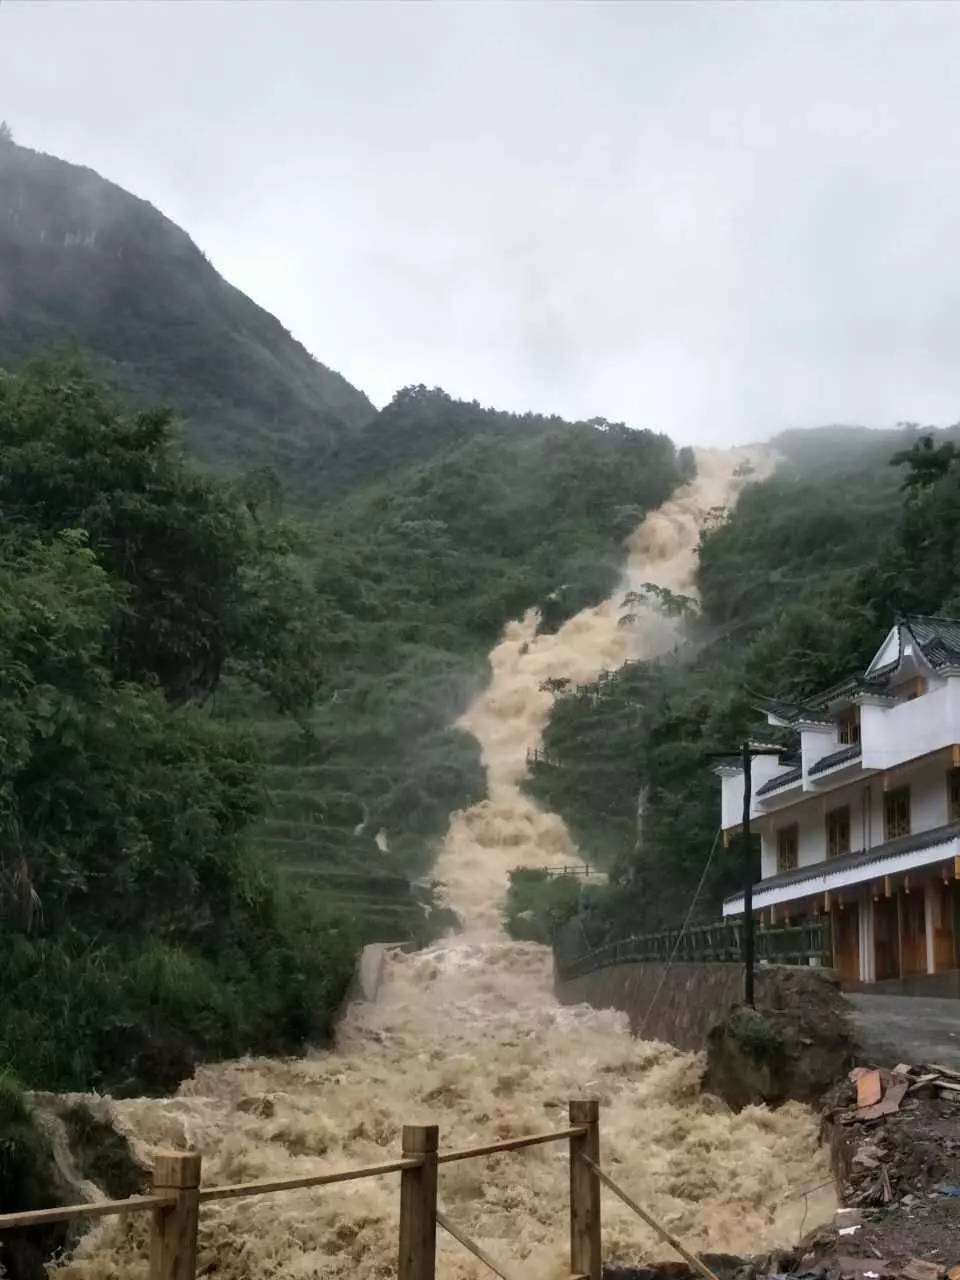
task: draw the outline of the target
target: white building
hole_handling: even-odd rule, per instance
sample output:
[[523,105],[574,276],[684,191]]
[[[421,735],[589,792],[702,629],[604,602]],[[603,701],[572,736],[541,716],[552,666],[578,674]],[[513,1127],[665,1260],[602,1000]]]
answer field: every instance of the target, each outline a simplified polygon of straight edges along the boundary
[[[800,704],[764,703],[769,723],[796,734],[796,750],[752,756],[751,823],[761,838],[761,880],[753,888],[753,909],[763,923],[830,915],[835,965],[845,983],[868,982],[958,968],[957,878],[960,874],[960,619],[911,616],[893,626],[867,670]],[[744,783],[742,768],[731,764],[718,767],[722,780],[722,825],[726,839],[741,829]],[[743,913],[743,893],[725,901],[724,915]]]

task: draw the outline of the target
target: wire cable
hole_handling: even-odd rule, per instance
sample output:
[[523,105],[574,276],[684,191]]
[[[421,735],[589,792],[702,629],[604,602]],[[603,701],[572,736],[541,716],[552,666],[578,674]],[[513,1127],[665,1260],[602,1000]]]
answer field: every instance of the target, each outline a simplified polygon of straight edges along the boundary
[[685,917],[659,983],[641,1022],[636,1037],[642,1039],[648,1021],[660,995],[694,911],[720,840],[722,828],[718,828]]

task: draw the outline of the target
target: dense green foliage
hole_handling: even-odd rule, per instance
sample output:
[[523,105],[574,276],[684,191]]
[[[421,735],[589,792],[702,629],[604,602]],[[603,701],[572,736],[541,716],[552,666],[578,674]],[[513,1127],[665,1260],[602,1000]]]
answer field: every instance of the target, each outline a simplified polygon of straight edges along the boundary
[[[318,483],[326,492],[342,492],[449,453],[478,436],[495,437],[508,448],[525,439],[570,431],[569,424],[557,416],[494,411],[476,402],[457,401],[440,389],[419,385],[402,388],[387,407],[361,430],[344,442],[327,464]],[[623,426],[598,418],[575,424],[584,436],[586,428],[623,434]],[[687,450],[686,466],[693,461]]]
[[549,944],[555,930],[576,916],[581,909],[584,886],[579,877],[568,875],[550,875],[547,871],[534,868],[518,868],[511,872],[505,905],[505,925],[511,937],[520,940]]
[[510,434],[513,416],[457,404],[438,392],[400,393],[408,417],[416,404],[431,424],[446,406],[454,418],[465,410],[475,430],[463,443],[382,483],[370,485],[339,504],[321,530],[331,543],[321,566],[321,585],[335,610],[339,608],[377,629],[379,647],[428,641],[439,648],[458,651],[485,649],[506,621],[560,588],[567,614],[606,594],[620,569],[621,542],[647,510],[662,502],[693,462],[688,458],[678,459],[667,437],[614,424],[543,422],[535,433],[523,418],[524,429]]
[[[619,540],[643,508],[663,501],[684,470],[666,438],[611,426],[551,424],[547,431],[506,436],[500,414],[473,417],[491,426],[430,460],[348,496],[311,530],[292,531],[280,518],[276,485],[264,473],[230,486],[196,474],[180,457],[165,413],[124,414],[81,368],[57,362],[0,377],[0,909],[0,1058],[31,1083],[52,1087],[99,1084],[131,1089],[174,1084],[199,1057],[286,1047],[324,1030],[343,992],[359,936],[424,937],[451,923],[408,878],[425,873],[451,810],[480,798],[485,788],[475,741],[450,726],[484,676],[484,654],[505,620],[550,597],[555,617],[603,594],[615,570]],[[257,856],[257,847],[300,879],[279,883]],[[448,398],[417,393],[429,417]]]
[[348,928],[287,894],[250,853],[244,833],[263,807],[257,745],[248,734],[198,707],[235,651],[239,666],[275,664],[279,638],[297,626],[274,609],[261,647],[251,619],[260,608],[256,585],[265,574],[281,581],[286,570],[282,539],[266,534],[231,490],[194,477],[176,456],[162,415],[121,416],[86,375],[70,366],[40,367],[0,379],[0,914],[0,1059],[32,1084],[60,1087],[130,1078],[131,1087],[174,1082],[199,1055],[297,1044],[331,1017],[350,973],[354,946]]
[[185,417],[192,451],[203,460],[234,472],[270,462],[297,493],[305,496],[338,444],[373,416],[373,407],[363,394],[315,360],[275,319],[222,279],[189,237],[156,209],[85,168],[19,146],[0,136],[0,259],[3,263],[3,304],[0,308],[0,367],[12,367],[53,347],[82,347],[109,381],[140,403],[167,403]]
[[410,921],[397,919],[396,890],[379,878],[426,874],[451,810],[481,799],[485,787],[476,741],[452,726],[486,676],[485,654],[506,621],[539,604],[552,624],[607,593],[619,568],[622,538],[646,510],[660,503],[689,471],[690,457],[677,455],[666,437],[615,425],[514,418],[417,388],[402,392],[384,415],[386,433],[396,406],[415,455],[428,437],[437,444],[437,455],[349,493],[328,513],[315,532],[310,570],[316,586],[325,684],[305,736],[292,736],[276,724],[269,775],[273,805],[262,839],[284,865],[312,873],[338,898],[375,895],[380,937],[409,936]]
[[[154,208],[87,170],[20,147],[6,130],[0,136],[0,181],[8,197],[0,214],[5,304],[0,310],[0,369],[52,347],[81,347],[99,375],[133,403],[165,402],[183,417],[192,455],[242,479],[230,493],[186,468],[170,446],[169,422],[163,414],[133,414],[117,423],[89,387],[37,388],[36,377],[5,382],[0,498],[6,518],[48,545],[61,530],[80,529],[112,595],[100,656],[112,682],[161,689],[170,705],[188,708],[206,699],[217,729],[246,727],[265,755],[266,816],[255,832],[258,844],[358,917],[367,936],[426,937],[445,921],[407,877],[425,872],[450,809],[481,797],[484,781],[475,742],[451,726],[485,676],[484,653],[506,619],[539,604],[547,627],[604,593],[615,578],[621,536],[690,470],[690,456],[677,457],[667,439],[600,421],[568,424],[555,417],[498,413],[422,387],[406,388],[380,414],[344,380],[317,363],[268,315],[221,279],[187,235]],[[292,504],[317,527],[296,537],[279,520],[278,476]],[[251,809],[236,805],[240,833]]]
[[174,447],[169,414],[154,411],[120,419],[100,388],[72,364],[34,364],[28,377],[0,380],[0,510],[21,543],[49,541],[65,530],[82,530],[98,562],[118,592],[110,614],[106,660],[116,678],[158,685],[170,702],[180,704],[210,695],[219,682],[227,656],[282,703],[308,707],[315,696],[318,675],[311,649],[302,640],[316,619],[306,616],[301,579],[290,562],[294,534],[272,517],[266,494],[249,480],[237,491],[192,472]]
[[[866,664],[897,612],[956,612],[960,607],[960,467],[949,448],[934,466],[915,433],[828,429],[786,435],[775,442],[785,460],[772,477],[748,488],[734,511],[722,514],[702,538],[699,577],[703,615],[689,630],[690,642],[669,661],[631,665],[591,688],[558,698],[544,739],[545,757],[533,765],[532,793],[567,819],[588,858],[611,868],[613,882],[604,906],[607,931],[619,933],[655,928],[682,919],[717,832],[720,793],[710,765],[751,730],[760,728],[755,695],[807,695]],[[740,879],[739,852],[717,848],[697,913],[710,918]]]
[[[52,1144],[33,1113],[18,1081],[7,1071],[0,1075],[0,1200],[6,1213],[52,1207],[63,1203],[61,1180],[58,1174]],[[39,1228],[4,1232],[0,1241],[0,1275],[9,1275],[27,1280],[43,1280],[47,1273],[43,1262],[66,1244],[70,1231],[68,1224],[53,1223]]]

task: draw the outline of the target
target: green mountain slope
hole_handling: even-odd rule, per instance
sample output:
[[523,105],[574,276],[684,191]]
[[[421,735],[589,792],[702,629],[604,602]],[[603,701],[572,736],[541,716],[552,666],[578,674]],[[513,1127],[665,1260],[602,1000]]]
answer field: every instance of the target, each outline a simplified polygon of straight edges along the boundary
[[[311,533],[307,572],[316,594],[315,635],[324,676],[322,696],[300,730],[246,705],[270,745],[269,812],[257,838],[281,866],[309,876],[338,902],[355,904],[368,930],[386,937],[408,936],[396,928],[420,923],[398,897],[396,879],[426,877],[451,811],[482,798],[485,784],[476,741],[451,726],[486,677],[486,654],[505,622],[533,605],[544,608],[547,626],[607,594],[619,570],[623,539],[646,510],[659,505],[689,472],[691,460],[662,435],[612,426],[538,419],[511,433],[514,418],[419,389],[398,396],[411,437],[444,442],[436,456],[353,490],[330,507]],[[224,690],[224,708],[236,692]]]
[[[691,642],[675,660],[627,666],[605,682],[557,699],[544,739],[544,757],[532,765],[531,793],[567,819],[587,858],[612,869],[610,892],[594,895],[593,937],[657,928],[683,919],[719,823],[719,788],[711,768],[718,752],[730,749],[747,731],[766,730],[754,708],[755,694],[790,696],[823,686],[867,659],[896,611],[954,611],[960,601],[958,541],[960,467],[954,458],[932,484],[903,491],[904,467],[889,465],[892,456],[917,444],[917,432],[831,428],[784,435],[774,442],[783,460],[775,475],[746,489],[737,507],[701,538],[699,578],[703,616],[691,626]],[[715,856],[698,914],[715,919],[723,895],[740,883],[740,855],[734,847]]]
[[[538,436],[550,431],[567,430],[570,425],[557,416],[504,412],[482,407],[479,403],[455,400],[441,389],[419,385],[402,388],[385,408],[359,431],[340,443],[317,479],[317,492],[325,494],[339,494],[370,481],[390,476],[399,469],[427,461],[464,443],[477,435],[502,437],[511,441]],[[577,426],[603,429],[608,425],[600,418]]]
[[341,376],[321,365],[268,313],[223,279],[187,235],[154,207],[87,169],[0,139],[0,365],[10,367],[57,346],[78,346],[93,356],[101,373],[139,404],[166,404],[184,417],[190,448],[202,461],[235,471],[271,462],[292,489],[300,490],[302,477],[316,471],[339,442],[373,417],[373,405]]

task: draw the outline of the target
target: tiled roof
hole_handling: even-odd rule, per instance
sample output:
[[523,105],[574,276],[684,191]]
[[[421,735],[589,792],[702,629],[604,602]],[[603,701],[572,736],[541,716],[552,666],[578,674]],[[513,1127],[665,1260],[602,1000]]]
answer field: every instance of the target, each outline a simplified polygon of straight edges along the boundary
[[785,773],[777,775],[769,780],[757,789],[757,796],[765,795],[798,781],[802,778],[802,768],[796,767]]
[[935,667],[960,665],[960,620],[933,616],[908,615],[904,621],[920,646],[927,660]]
[[[801,883],[806,880],[818,878],[827,873],[849,870],[875,862],[882,863],[885,859],[939,845],[960,835],[960,822],[953,822],[940,827],[890,840],[867,850],[862,850],[798,868],[766,878],[753,886],[755,892]],[[730,896],[727,902],[742,897],[742,892]]]
[[772,697],[758,697],[756,704],[757,709],[776,716],[788,722],[794,720],[804,709],[802,704]]
[[842,763],[856,759],[861,756],[861,744],[855,743],[844,747],[837,751],[823,757],[812,765],[807,772],[810,776],[827,770]]
[[[758,705],[790,724],[800,721],[822,721],[824,711],[832,701],[862,693],[883,694],[889,690],[889,676],[900,666],[898,658],[871,672],[870,678],[857,674],[846,677],[829,687],[800,702],[769,698],[761,699]],[[960,619],[923,615],[908,615],[901,621],[912,633],[924,656],[934,668],[960,666]]]
[[833,702],[844,697],[850,697],[862,693],[882,693],[886,691],[887,683],[885,679],[866,679],[858,674],[845,679],[811,697],[807,704],[808,711],[813,713],[822,712]]

